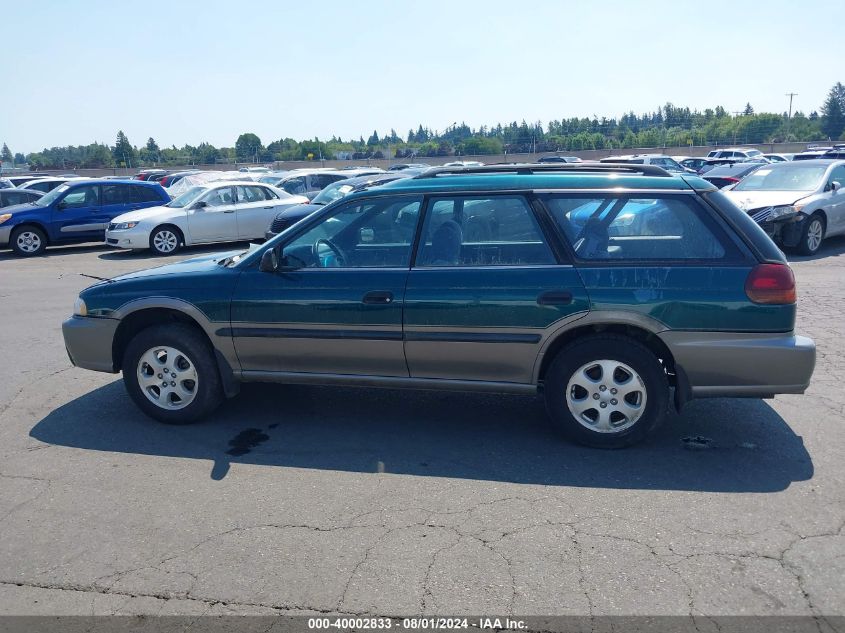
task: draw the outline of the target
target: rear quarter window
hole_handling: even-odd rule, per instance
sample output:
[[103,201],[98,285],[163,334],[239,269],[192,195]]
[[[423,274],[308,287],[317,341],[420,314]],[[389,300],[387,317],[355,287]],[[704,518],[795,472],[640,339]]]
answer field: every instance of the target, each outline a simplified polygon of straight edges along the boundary
[[549,195],[543,200],[578,260],[614,262],[648,261],[683,262],[735,262],[742,259],[742,255],[720,226],[693,196],[686,195],[662,196],[633,194],[627,195]]

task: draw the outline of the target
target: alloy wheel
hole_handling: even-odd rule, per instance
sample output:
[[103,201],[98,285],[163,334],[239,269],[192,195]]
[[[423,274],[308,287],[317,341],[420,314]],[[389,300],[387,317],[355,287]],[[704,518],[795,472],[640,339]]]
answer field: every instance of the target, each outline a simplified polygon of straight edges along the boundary
[[823,232],[823,226],[821,221],[817,217],[810,222],[810,223],[807,229],[807,247],[809,251],[814,252],[819,248],[822,240]]
[[574,372],[566,387],[566,400],[569,411],[578,423],[593,431],[601,433],[616,433],[626,430],[635,424],[644,413],[647,400],[647,392],[644,382],[637,372],[626,364],[618,361],[603,359],[589,362]]
[[153,238],[153,245],[155,249],[161,253],[170,253],[176,250],[178,243],[178,237],[174,232],[166,229],[157,231]]
[[159,346],[148,349],[140,358],[137,367],[138,385],[148,400],[164,410],[176,410],[184,408],[193,402],[197,394],[198,378],[195,366],[183,352],[173,347]]

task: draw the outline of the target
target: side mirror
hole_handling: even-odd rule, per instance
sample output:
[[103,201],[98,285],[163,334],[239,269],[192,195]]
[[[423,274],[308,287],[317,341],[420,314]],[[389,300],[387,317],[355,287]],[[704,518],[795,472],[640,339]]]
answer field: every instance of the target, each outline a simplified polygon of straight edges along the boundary
[[836,191],[840,189],[841,189],[842,185],[839,181],[833,181],[830,183],[831,191]]
[[261,258],[259,268],[259,272],[274,273],[278,271],[278,257],[275,248],[270,248],[264,252]]
[[198,201],[193,204],[192,208],[196,210],[198,209],[202,209],[206,207],[207,207],[207,202],[203,201]]
[[62,201],[63,202],[59,202],[56,208],[58,209],[56,210],[66,210],[64,209],[68,208],[68,204],[66,202]]

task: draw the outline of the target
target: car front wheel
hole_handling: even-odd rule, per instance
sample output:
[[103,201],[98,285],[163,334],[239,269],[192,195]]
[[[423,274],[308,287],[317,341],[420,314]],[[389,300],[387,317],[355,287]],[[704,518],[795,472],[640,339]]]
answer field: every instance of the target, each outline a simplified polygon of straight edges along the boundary
[[26,257],[40,255],[46,250],[47,242],[47,238],[44,232],[40,228],[33,226],[22,226],[13,230],[10,239],[12,251],[17,255]]
[[182,236],[178,230],[171,226],[162,226],[157,228],[150,234],[150,248],[156,253],[160,255],[171,255],[175,253],[180,249],[182,241]]
[[798,246],[800,254],[807,256],[816,254],[821,246],[825,231],[825,224],[824,219],[821,214],[817,213],[808,218],[804,223],[801,233],[801,239]]
[[152,418],[168,424],[184,424],[196,421],[207,415],[222,402],[222,389],[218,370],[210,344],[197,329],[183,324],[161,324],[142,330],[130,342],[124,355],[122,367],[124,384],[129,394],[142,411]]
[[667,413],[669,388],[666,374],[659,360],[649,349],[637,341],[627,337],[614,335],[596,335],[580,339],[564,347],[556,356],[546,375],[544,389],[547,409],[553,422],[570,438],[585,445],[602,448],[619,448],[639,442],[662,422]]

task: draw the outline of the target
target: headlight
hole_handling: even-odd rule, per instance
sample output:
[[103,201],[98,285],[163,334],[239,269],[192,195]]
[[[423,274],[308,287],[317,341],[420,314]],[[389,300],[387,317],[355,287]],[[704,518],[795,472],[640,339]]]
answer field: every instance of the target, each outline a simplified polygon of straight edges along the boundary
[[81,297],[77,297],[73,309],[73,314],[76,316],[87,316],[87,307],[84,301]]
[[126,230],[131,229],[137,226],[139,222],[124,222],[122,223],[118,223],[114,225],[112,230]]
[[12,218],[12,214],[6,213],[8,214],[4,214],[0,215],[0,224],[1,224]]
[[782,219],[796,214],[799,209],[792,205],[784,205],[782,206],[777,206],[773,207],[771,213],[767,219],[772,220]]

